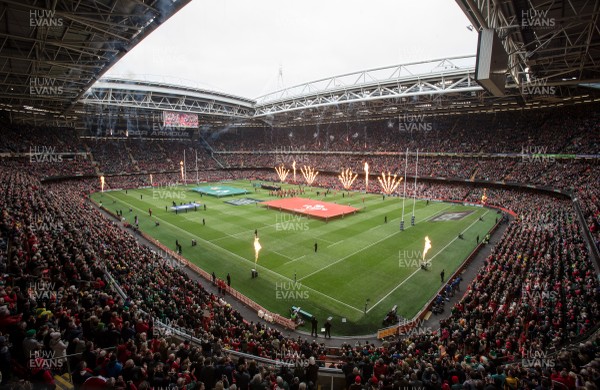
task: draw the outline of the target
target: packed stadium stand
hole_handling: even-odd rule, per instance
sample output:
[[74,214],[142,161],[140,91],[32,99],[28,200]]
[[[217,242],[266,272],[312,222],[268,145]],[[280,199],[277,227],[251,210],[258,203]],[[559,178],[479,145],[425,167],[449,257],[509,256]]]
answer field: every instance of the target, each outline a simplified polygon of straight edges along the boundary
[[[321,107],[307,107],[305,118],[321,109],[328,120],[306,120],[292,107],[294,99],[271,103],[204,91],[208,97],[192,101],[199,111],[189,114],[181,107],[167,112],[160,99],[172,99],[168,105],[188,104],[187,87],[108,79],[100,77],[127,52],[189,1],[122,1],[109,3],[86,0],[67,5],[65,25],[34,38],[22,29],[39,2],[0,1],[0,33],[7,39],[0,48],[3,78],[0,103],[0,389],[167,389],[296,390],[339,389],[518,390],[522,389],[595,390],[600,388],[600,271],[600,99],[597,91],[598,4],[584,13],[587,27],[561,29],[563,35],[590,33],[586,44],[563,46],[568,39],[538,45],[539,34],[514,32],[505,25],[507,45],[537,46],[526,59],[533,58],[531,73],[545,74],[561,93],[549,98],[514,95],[515,80],[509,78],[507,96],[499,97],[481,89],[414,98],[390,97],[392,103],[368,102],[372,117],[361,117],[356,107],[338,112]],[[430,303],[448,298],[453,304],[443,316],[430,318],[425,332],[394,331],[389,337],[319,339],[287,328],[255,313],[220,279],[208,279],[185,262],[176,263],[136,229],[90,200],[91,193],[105,190],[242,179],[278,182],[274,167],[296,161],[319,169],[316,187],[342,190],[338,175],[342,166],[360,173],[368,160],[373,175],[388,172],[419,180],[405,190],[408,198],[464,202],[502,208],[513,216],[499,213],[503,226],[480,265],[469,265],[472,277],[462,285],[457,277],[443,282],[440,292]],[[458,1],[476,30],[507,21],[502,12],[488,12],[489,3]],[[60,81],[65,93],[58,96],[32,96],[29,63],[37,63],[44,75]],[[153,137],[148,112],[154,110],[186,128],[173,137],[161,130]],[[538,46],[583,60],[566,70],[536,51]],[[470,112],[453,104],[423,104],[441,96],[444,103],[473,98],[484,107]],[[135,103],[147,119],[142,128],[128,128]],[[49,39],[64,50],[48,55],[41,46]],[[117,91],[104,101],[102,82]],[[597,83],[591,89],[568,83],[572,74],[577,83]],[[523,7],[522,2],[506,2],[504,10]],[[361,176],[352,190],[367,190]],[[127,95],[132,84],[136,92],[143,97]],[[523,59],[514,66],[525,72]]]
[[[73,162],[55,172],[17,158],[2,163],[2,239],[6,252],[2,255],[3,343],[3,382],[26,376],[35,383],[51,383],[70,368],[74,385],[80,386],[88,377],[101,376],[117,388],[130,380],[138,387],[201,382],[210,389],[225,375],[227,383],[246,389],[250,380],[271,387],[279,375],[288,383],[313,380],[310,367],[292,372],[286,368],[257,363],[250,358],[232,361],[226,353],[228,349],[266,358],[286,356],[318,359],[316,364],[340,367],[350,386],[357,375],[365,385],[380,380],[384,386],[424,386],[435,389],[445,383],[477,387],[489,385],[500,389],[512,381],[522,382],[521,386],[565,386],[571,388],[598,385],[598,369],[593,360],[598,347],[592,342],[560,349],[596,329],[600,315],[597,273],[581,232],[588,227],[598,247],[600,218],[597,185],[599,180],[596,162],[559,160],[544,164],[525,163],[521,157],[497,157],[482,158],[439,155],[420,159],[421,175],[462,180],[477,179],[537,185],[573,191],[586,217],[587,227],[579,225],[572,201],[516,188],[488,188],[489,203],[507,208],[517,214],[451,314],[435,333],[389,340],[380,345],[340,344],[333,361],[325,345],[288,335],[268,325],[245,320],[229,303],[181,270],[163,266],[164,259],[112,221],[106,219],[86,201],[87,194],[98,189],[97,178],[40,183],[49,176],[75,176],[82,167]],[[153,172],[157,183],[179,174],[174,160],[183,149],[199,153],[198,162],[203,170],[210,170],[210,180],[226,178],[233,169],[235,176],[274,179],[272,154],[242,155],[234,151],[239,147],[270,152],[286,147],[285,140],[265,148],[260,139],[269,135],[257,129],[252,135],[237,134],[243,140],[228,146],[227,154],[215,154],[230,170],[217,170],[206,150],[189,140],[171,144],[133,140],[84,140],[78,150],[89,150],[83,161],[90,161],[100,172],[138,174],[143,160],[144,171]],[[597,153],[597,139],[582,135],[593,134],[597,124],[584,115],[567,128],[550,113],[528,120],[528,125],[542,131],[515,137],[514,144],[486,150],[520,154],[522,144],[540,145],[557,154],[570,152]],[[418,197],[478,201],[483,187],[465,183],[422,182],[418,185]],[[174,323],[203,341],[201,347],[171,342],[153,327],[156,318]],[[437,139],[452,139],[457,152],[480,151],[494,139],[472,139],[448,128],[437,131]],[[554,351],[558,369],[528,368],[519,363],[531,349]],[[349,159],[357,170],[368,155],[375,169],[392,166],[401,169],[397,156],[372,156],[359,145],[343,149],[363,153]],[[19,148],[27,150],[40,142],[60,150],[64,141],[43,129],[29,128],[47,138],[20,139]],[[310,154],[311,164],[334,173],[345,155]],[[108,181],[116,188],[131,188],[148,184],[146,175],[120,175]],[[480,126],[492,126],[486,118],[478,118],[464,134],[475,134]],[[54,367],[43,366],[43,351],[51,351],[58,360]],[[454,153],[451,145],[438,144],[440,151],[430,144],[428,152]],[[34,286],[47,288],[46,294],[31,295],[27,290]],[[339,185],[334,176],[319,183],[325,187]],[[123,299],[112,287],[115,282],[128,298]],[[367,135],[377,145],[377,128]],[[427,140],[417,140],[413,146],[427,146]],[[41,367],[27,363],[33,355]],[[555,291],[544,297],[534,291]],[[395,148],[407,146],[401,138]],[[11,143],[2,143],[2,149],[11,149]]]

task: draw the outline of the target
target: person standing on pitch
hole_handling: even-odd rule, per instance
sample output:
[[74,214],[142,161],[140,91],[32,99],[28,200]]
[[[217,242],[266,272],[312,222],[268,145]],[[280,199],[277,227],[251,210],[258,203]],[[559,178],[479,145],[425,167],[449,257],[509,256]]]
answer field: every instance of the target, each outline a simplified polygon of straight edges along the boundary
[[311,336],[313,336],[313,332],[315,337],[318,337],[317,328],[318,322],[315,316],[313,316],[311,320]]
[[326,339],[329,335],[329,338],[331,338],[330,329],[331,331],[331,326],[332,326],[329,320],[328,319],[324,325],[325,331],[325,337]]
[[443,269],[440,274],[441,278],[441,282],[443,283],[444,282],[445,270]]
[[318,249],[318,245],[316,241],[314,244],[314,252],[316,253]]
[[228,273],[226,277],[228,287],[232,286],[231,285],[231,277],[229,273]]

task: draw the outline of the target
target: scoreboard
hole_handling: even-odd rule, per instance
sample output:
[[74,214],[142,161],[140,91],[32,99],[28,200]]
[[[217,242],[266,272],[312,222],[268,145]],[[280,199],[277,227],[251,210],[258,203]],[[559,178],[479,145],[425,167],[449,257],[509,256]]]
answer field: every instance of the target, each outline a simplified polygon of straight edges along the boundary
[[163,111],[163,125],[167,128],[198,128],[198,115],[196,114],[185,113],[172,111]]

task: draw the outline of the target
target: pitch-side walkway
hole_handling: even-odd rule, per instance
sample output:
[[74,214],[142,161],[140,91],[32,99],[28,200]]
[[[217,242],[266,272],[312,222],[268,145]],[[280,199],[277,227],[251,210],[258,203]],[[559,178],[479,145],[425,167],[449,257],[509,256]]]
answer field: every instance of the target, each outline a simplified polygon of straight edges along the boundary
[[[450,313],[452,306],[459,301],[467,287],[477,274],[477,270],[481,267],[484,261],[490,254],[491,250],[500,239],[508,226],[508,223],[503,223],[495,232],[491,237],[489,244],[484,247],[472,261],[468,268],[463,272],[462,276],[461,289],[462,293],[456,295],[448,302],[446,302],[444,312],[438,315],[431,315],[429,319],[422,324],[422,326],[435,330],[439,328],[439,321],[448,317]],[[334,347],[338,347],[343,343],[353,344],[360,342],[363,346],[365,343],[381,345],[381,341],[377,340],[376,335],[352,336],[335,336],[326,339],[321,336],[314,338],[307,332],[299,330],[293,331],[288,330],[276,324],[269,324],[270,327],[277,329],[290,338],[296,338],[300,337],[309,341],[315,340],[319,343],[323,343],[327,346]],[[248,321],[264,323],[264,320],[259,319],[258,315],[254,310],[231,297],[224,296],[224,299],[229,303]],[[219,295],[217,287],[188,268],[184,271],[189,275],[192,280],[200,281],[206,290],[216,295]],[[139,235],[134,234],[137,240],[142,244],[150,247],[158,251],[159,249]],[[108,220],[115,220],[112,216],[103,210],[100,210]],[[121,224],[117,224],[125,231],[132,233],[132,231],[126,228]],[[232,280],[232,285],[235,286],[235,280]],[[320,322],[319,327],[323,326]]]

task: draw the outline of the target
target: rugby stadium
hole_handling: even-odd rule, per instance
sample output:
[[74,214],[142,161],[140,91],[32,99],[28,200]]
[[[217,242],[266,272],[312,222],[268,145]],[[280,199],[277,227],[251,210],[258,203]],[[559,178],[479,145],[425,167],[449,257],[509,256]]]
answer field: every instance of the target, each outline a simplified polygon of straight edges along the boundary
[[[110,73],[172,22],[194,9],[190,0],[140,0],[22,1],[0,0],[0,71],[3,81],[0,85],[0,389],[433,389],[438,390],[597,389],[600,385],[599,326],[600,315],[600,3],[583,0],[530,1],[448,0],[478,39],[472,53],[411,60],[317,78],[292,85],[281,84],[257,97],[179,81]],[[171,62],[194,62],[183,53]],[[239,63],[240,75],[256,68]],[[433,22],[422,28],[445,30]]]

